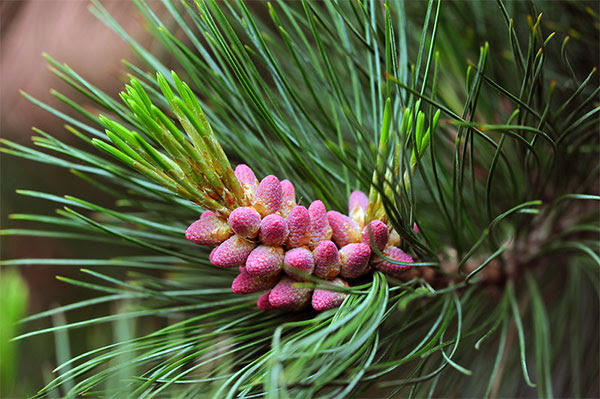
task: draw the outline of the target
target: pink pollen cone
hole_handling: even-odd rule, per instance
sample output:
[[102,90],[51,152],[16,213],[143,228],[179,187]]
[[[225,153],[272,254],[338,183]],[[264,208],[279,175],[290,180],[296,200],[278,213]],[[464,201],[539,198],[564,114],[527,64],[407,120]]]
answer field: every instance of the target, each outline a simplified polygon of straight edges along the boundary
[[270,276],[278,274],[282,269],[284,257],[283,248],[274,246],[268,246],[260,245],[251,252],[246,261],[246,272],[252,275],[259,276]]
[[291,277],[295,279],[300,279],[302,278],[300,274],[312,274],[314,269],[314,260],[312,254],[308,249],[303,247],[292,249],[285,254],[283,267],[285,272]]
[[329,211],[327,214],[328,221],[332,229],[332,239],[340,248],[351,243],[357,243],[361,241],[361,232],[358,223],[349,217],[336,211]]
[[283,277],[271,291],[269,295],[269,302],[273,308],[294,311],[300,310],[306,307],[310,301],[311,297],[312,289],[306,287],[302,288],[293,286],[298,283],[287,277]]
[[283,195],[281,185],[277,177],[270,175],[264,178],[259,184],[254,197],[253,206],[260,215],[264,217],[278,211],[281,205]]
[[[389,262],[380,258],[373,262],[374,266],[379,270],[387,274],[393,275],[397,275],[403,272],[412,268],[412,266],[408,266],[396,264]],[[412,257],[399,248],[393,246],[389,246],[384,249],[383,253],[386,257],[391,259],[397,261],[408,263],[413,263],[414,261]]]
[[246,197],[247,203],[251,203],[254,197],[257,188],[259,183],[254,173],[251,168],[244,164],[239,164],[235,169],[234,173],[244,192]]
[[248,294],[261,291],[272,288],[280,278],[277,276],[271,276],[267,277],[259,276],[255,276],[248,273],[242,266],[240,269],[240,274],[233,280],[231,288],[234,293],[239,294]]
[[233,233],[231,229],[224,220],[211,211],[205,211],[198,220],[191,224],[187,229],[184,236],[189,240],[199,245],[218,245],[230,237]]
[[272,310],[275,308],[270,304],[269,299],[269,297],[271,290],[269,290],[261,295],[258,299],[257,302],[257,308],[264,311]]
[[331,279],[338,275],[340,271],[340,259],[338,250],[336,246],[332,241],[327,240],[325,241],[321,241],[313,251],[313,254],[315,266],[314,272],[315,276],[324,279]]
[[287,223],[289,231],[288,239],[287,241],[288,247],[293,248],[308,245],[310,238],[310,218],[308,210],[303,206],[296,206],[291,211],[287,219]]
[[210,262],[217,266],[224,268],[229,268],[243,266],[252,250],[255,248],[256,244],[237,235],[234,235],[222,243],[214,250],[210,254],[209,258]]
[[294,185],[290,181],[286,179],[287,180],[282,180],[280,184],[282,189],[282,203],[278,212],[282,217],[287,217],[292,209],[296,206],[296,194]]
[[322,241],[331,239],[332,234],[332,230],[327,217],[327,212],[325,206],[322,201],[318,200],[311,203],[308,209],[310,220],[310,238],[309,247],[313,249]]
[[288,230],[287,221],[279,215],[275,214],[271,214],[263,218],[260,228],[260,234],[259,236],[262,243],[269,246],[280,246],[284,244],[288,236]]
[[371,253],[369,245],[362,243],[356,243],[352,244],[349,244],[343,247],[339,251],[341,266],[340,275],[343,277],[352,279],[357,278],[367,273],[369,260]]
[[[345,298],[347,294],[341,292],[331,291],[324,289],[315,289],[312,296],[312,306],[315,310],[319,311],[323,311],[339,307]],[[344,286],[348,286],[346,282],[339,278],[337,278],[329,283],[341,287]]]
[[375,247],[381,251],[385,248],[389,238],[389,232],[386,224],[378,220],[373,220],[363,229],[362,236],[362,242],[368,245],[371,244],[369,231],[370,229],[374,241]]
[[253,238],[258,234],[261,223],[261,217],[257,211],[249,207],[239,207],[232,211],[228,218],[228,222],[234,232],[238,235],[247,238]]
[[368,198],[366,194],[358,190],[356,190],[351,193],[349,200],[348,215],[354,220],[362,227],[365,223],[365,219],[368,203]]

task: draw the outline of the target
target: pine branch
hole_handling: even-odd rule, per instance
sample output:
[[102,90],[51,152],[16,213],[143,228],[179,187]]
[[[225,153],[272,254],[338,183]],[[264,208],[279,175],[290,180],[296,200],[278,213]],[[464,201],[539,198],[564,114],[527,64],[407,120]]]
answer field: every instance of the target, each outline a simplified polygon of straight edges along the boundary
[[[131,78],[119,100],[110,97],[67,66],[45,55],[54,74],[103,110],[98,116],[60,92],[51,93],[80,117],[75,118],[25,94],[27,99],[69,124],[66,129],[81,141],[70,145],[37,128],[33,148],[2,140],[1,152],[67,169],[111,198],[113,206],[100,206],[91,200],[24,190],[20,194],[63,205],[54,217],[25,212],[11,217],[37,227],[5,229],[1,234],[90,240],[106,248],[106,259],[12,259],[0,261],[4,267],[37,264],[84,267],[85,281],[59,277],[61,282],[100,292],[99,296],[28,317],[25,322],[53,316],[54,326],[20,334],[19,339],[54,332],[61,361],[56,378],[38,393],[39,398],[54,395],[218,397],[475,396],[531,396],[533,386],[541,397],[597,395],[597,335],[597,313],[599,252],[598,241],[598,90],[596,70],[584,70],[572,57],[593,50],[547,29],[558,24],[531,5],[498,2],[499,10],[483,3],[456,4],[430,0],[426,8],[402,1],[261,3],[197,1],[195,5],[164,0],[162,14],[150,3],[134,0],[152,35],[177,62],[176,73],[128,34],[97,0],[92,2],[91,11],[133,47],[140,63],[124,62]],[[183,230],[206,208],[224,216],[249,202],[231,167],[242,160],[263,176],[271,172],[295,182],[301,201],[322,200],[329,209],[345,210],[349,192],[359,188],[369,193],[368,218],[388,222],[417,262],[401,262],[376,251],[388,263],[414,268],[398,277],[375,272],[338,291],[347,295],[340,307],[322,312],[266,312],[254,309],[258,295],[238,296],[229,289],[235,273],[211,267],[207,252],[184,241]],[[65,332],[75,328],[93,328],[111,322],[115,342],[69,358]],[[577,5],[555,4],[568,20],[594,12]],[[88,319],[67,323],[59,318],[67,311],[90,308]],[[580,36],[598,41],[593,24],[579,23]],[[121,245],[138,249],[140,256],[120,256]],[[98,314],[98,304],[116,304],[110,314]],[[148,324],[153,331],[135,334],[135,327]],[[307,279],[306,286],[319,286],[319,279]],[[128,275],[112,273],[115,267]]]

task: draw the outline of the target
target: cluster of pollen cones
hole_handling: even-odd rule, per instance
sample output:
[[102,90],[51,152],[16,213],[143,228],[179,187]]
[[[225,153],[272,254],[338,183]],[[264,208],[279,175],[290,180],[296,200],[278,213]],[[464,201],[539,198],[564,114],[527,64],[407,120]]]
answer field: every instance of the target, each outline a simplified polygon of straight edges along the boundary
[[348,216],[335,211],[327,211],[322,201],[314,201],[307,208],[296,203],[295,188],[291,182],[269,175],[259,182],[254,173],[247,165],[239,164],[234,172],[244,192],[246,206],[237,207],[225,218],[210,210],[205,211],[186,231],[186,239],[200,245],[215,246],[209,257],[211,263],[222,268],[239,267],[240,273],[232,282],[232,291],[238,294],[247,294],[264,291],[257,303],[258,308],[264,310],[276,309],[294,311],[303,309],[311,305],[315,310],[320,311],[338,307],[346,297],[344,293],[320,288],[314,289],[298,284],[311,275],[327,281],[334,286],[348,286],[348,280],[356,279],[368,273],[374,268],[395,276],[411,267],[389,262],[376,255],[375,247],[389,259],[402,262],[413,262],[412,258],[396,246],[400,241],[399,236],[383,222],[378,220],[366,221],[368,198],[362,191],[354,191],[349,198]]

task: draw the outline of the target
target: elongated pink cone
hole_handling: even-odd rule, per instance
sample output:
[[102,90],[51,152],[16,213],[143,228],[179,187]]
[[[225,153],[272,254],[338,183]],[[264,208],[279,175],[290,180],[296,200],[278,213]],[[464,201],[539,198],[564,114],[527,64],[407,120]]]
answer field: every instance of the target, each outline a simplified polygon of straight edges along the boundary
[[276,309],[270,304],[269,300],[269,296],[271,292],[271,290],[269,290],[261,295],[258,299],[257,302],[257,308],[261,310],[266,311]]
[[312,291],[312,289],[304,287],[297,287],[297,282],[287,277],[283,277],[275,286],[271,291],[269,295],[269,302],[271,306],[277,309],[296,311],[305,308],[310,302]]
[[348,215],[354,220],[362,227],[365,223],[365,219],[368,203],[368,198],[366,194],[358,190],[354,190],[351,194],[349,198],[349,204]]
[[262,276],[255,276],[248,273],[243,266],[240,269],[240,274],[233,280],[231,288],[234,293],[239,294],[248,294],[261,291],[272,288],[279,280],[279,276],[270,276],[266,277]]
[[368,203],[368,196],[363,192],[359,190],[355,190],[350,194],[349,201],[349,213],[351,214],[356,208],[360,208],[364,211],[368,210],[367,209]]
[[210,262],[215,265],[224,268],[229,268],[243,266],[252,250],[256,247],[256,244],[237,235],[234,235],[219,245],[216,249],[212,251],[209,257]]
[[253,199],[255,195],[256,190],[259,184],[257,179],[254,173],[251,168],[244,164],[239,164],[235,169],[234,173],[243,190],[248,204],[251,204]]
[[281,185],[277,177],[270,175],[264,178],[259,184],[254,197],[253,206],[260,215],[264,217],[278,211],[282,203],[282,199],[283,195]]
[[338,275],[340,271],[340,259],[338,250],[336,246],[332,241],[327,240],[325,241],[321,241],[313,251],[313,256],[315,265],[314,274],[318,277],[324,279],[331,279]]
[[231,229],[224,219],[220,218],[213,211],[205,211],[198,220],[191,224],[186,230],[185,235],[187,239],[199,245],[218,245],[230,237],[233,233]]
[[369,223],[363,230],[362,235],[362,242],[368,245],[371,245],[369,231],[370,229],[374,241],[375,247],[381,251],[385,248],[389,238],[389,232],[386,224],[378,220],[374,220]]
[[260,245],[251,252],[246,261],[246,270],[248,274],[259,276],[270,276],[278,274],[282,269],[284,258],[283,248],[274,246],[268,246]]
[[228,218],[228,222],[232,230],[238,235],[247,238],[253,238],[257,236],[261,225],[261,217],[257,211],[249,207],[239,207],[232,211]]
[[[378,257],[373,263],[376,268],[381,271],[387,274],[393,275],[397,275],[403,272],[412,268],[412,266],[401,265],[392,263],[384,260]],[[397,261],[408,263],[413,263],[414,261],[412,257],[399,248],[393,246],[389,246],[384,249],[383,253],[386,257],[391,259]]]
[[340,248],[351,243],[357,243],[361,241],[361,232],[358,223],[349,217],[336,211],[329,211],[327,214],[328,221],[332,229],[332,239]]
[[285,272],[291,277],[297,279],[301,279],[301,274],[304,273],[309,275],[313,273],[314,267],[314,260],[312,254],[308,249],[302,247],[300,248],[295,248],[290,250],[285,254],[283,267]]
[[355,243],[353,244],[349,244],[343,247],[339,250],[339,254],[341,263],[340,276],[351,279],[360,277],[368,272],[368,267],[371,250],[368,244],[360,243]]
[[415,234],[419,234],[420,230],[417,224],[418,223],[413,223],[413,231]]
[[322,241],[331,239],[332,234],[332,230],[328,220],[326,208],[322,201],[318,200],[311,203],[308,209],[310,220],[310,236],[309,247],[313,249]]
[[[315,289],[312,296],[312,306],[315,310],[319,311],[323,311],[339,307],[345,298],[347,294],[341,292],[331,291],[323,289]],[[343,279],[337,278],[329,283],[340,287],[344,286],[349,286]]]
[[211,260],[213,258],[214,254],[218,248],[219,247],[214,247],[211,251],[209,255],[209,260]]
[[287,221],[281,216],[274,213],[263,218],[260,228],[260,233],[259,237],[262,243],[269,246],[281,246],[286,242],[288,235],[288,230]]
[[287,243],[289,248],[293,248],[308,245],[310,238],[310,218],[308,210],[303,206],[297,206],[292,209],[287,219],[287,223],[289,232]]
[[290,181],[286,179],[281,181],[282,195],[282,203],[278,213],[283,217],[287,217],[291,211],[296,205],[296,194],[294,185]]

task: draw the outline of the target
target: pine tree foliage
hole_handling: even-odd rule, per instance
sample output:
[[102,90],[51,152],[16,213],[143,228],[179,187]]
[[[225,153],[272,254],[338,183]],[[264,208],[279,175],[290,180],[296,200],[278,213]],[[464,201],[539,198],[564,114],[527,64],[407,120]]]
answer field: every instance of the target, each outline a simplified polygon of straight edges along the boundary
[[[55,377],[37,396],[57,394],[120,397],[431,397],[598,396],[598,250],[598,81],[595,68],[582,75],[581,55],[598,43],[598,21],[594,9],[573,3],[553,3],[567,15],[579,15],[579,44],[563,33],[574,20],[548,22],[534,3],[460,3],[383,1],[284,2],[163,1],[161,5],[134,0],[163,55],[140,46],[96,0],[90,9],[134,48],[139,63],[125,62],[130,81],[119,99],[111,98],[66,65],[46,56],[53,72],[103,111],[98,116],[59,92],[53,94],[75,113],[54,109],[24,93],[27,98],[66,122],[66,129],[81,141],[71,145],[38,128],[33,141],[38,149],[3,140],[2,152],[65,168],[112,198],[113,206],[102,206],[89,199],[24,190],[19,193],[58,204],[57,215],[19,214],[12,218],[51,228],[6,230],[2,233],[90,240],[106,247],[107,259],[15,259],[2,261],[4,267],[33,264],[82,267],[89,280],[58,279],[99,293],[97,297],[28,317],[29,321],[86,308],[90,318],[25,333],[20,339],[112,322],[115,342],[62,360]],[[415,277],[403,282],[377,272],[352,288],[341,307],[324,312],[266,312],[255,309],[256,296],[237,296],[229,289],[234,273],[210,266],[207,251],[184,240],[184,230],[206,207],[228,213],[240,198],[230,167],[244,161],[262,176],[271,173],[294,182],[303,202],[321,199],[329,208],[344,211],[350,190],[363,189],[401,236],[404,247],[417,257]],[[464,45],[466,26],[482,42],[476,59]],[[157,330],[135,333],[149,317],[159,321]],[[118,311],[99,315],[97,306],[113,302]],[[140,248],[139,256],[122,256],[124,246]]]

